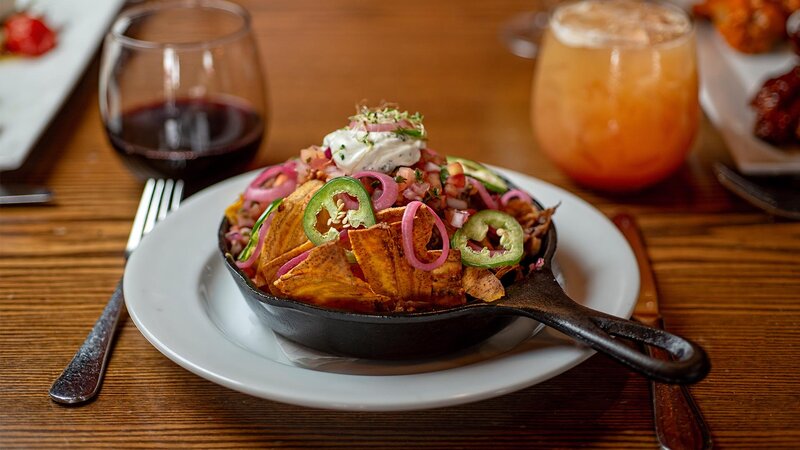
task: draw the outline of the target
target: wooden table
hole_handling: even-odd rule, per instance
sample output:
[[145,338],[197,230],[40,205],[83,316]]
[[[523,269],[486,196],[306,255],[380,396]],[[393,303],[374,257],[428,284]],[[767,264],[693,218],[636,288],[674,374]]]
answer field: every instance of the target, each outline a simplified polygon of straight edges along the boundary
[[[271,93],[271,128],[256,164],[281,161],[343,124],[357,101],[386,99],[425,113],[432,147],[519,170],[572,191],[605,212],[632,211],[640,221],[655,269],[668,329],[704,344],[714,363],[710,376],[692,388],[720,448],[797,447],[800,428],[800,223],[778,220],[752,208],[719,187],[710,171],[712,161],[731,161],[718,133],[704,121],[695,148],[680,172],[663,184],[640,194],[613,198],[580,188],[562,175],[538,152],[530,131],[528,109],[533,62],[509,55],[497,36],[501,23],[527,7],[528,1],[370,2],[252,1],[243,2],[253,13]],[[401,448],[412,447],[489,448],[559,447],[656,448],[647,382],[600,355],[549,381],[497,398],[456,407],[401,413],[333,412],[276,403],[228,390],[185,371],[154,349],[129,320],[121,328],[103,389],[95,403],[69,409],[51,402],[46,391],[85,337],[123,271],[122,252],[142,187],[114,156],[104,136],[97,108],[97,63],[93,64],[22,171],[2,174],[3,181],[26,181],[47,184],[57,195],[54,206],[1,208],[0,217],[0,447],[174,447]]]

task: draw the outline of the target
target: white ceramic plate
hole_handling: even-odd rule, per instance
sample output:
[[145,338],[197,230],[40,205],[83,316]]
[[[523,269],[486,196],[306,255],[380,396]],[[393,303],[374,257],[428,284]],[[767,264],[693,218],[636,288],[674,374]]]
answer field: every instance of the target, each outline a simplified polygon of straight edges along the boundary
[[0,170],[14,170],[21,166],[41,134],[82,75],[86,66],[97,49],[106,30],[124,0],[38,0],[16,3],[19,10],[30,3],[30,10],[45,17],[46,23],[57,31],[57,47],[36,58],[6,57],[0,59],[0,132]]
[[748,174],[777,174],[800,173],[800,147],[777,148],[755,137],[753,131],[756,115],[749,103],[766,80],[785,73],[798,62],[798,57],[794,56],[786,45],[770,53],[749,55],[738,52],[730,47],[711,25],[704,22],[697,25],[698,55],[701,86],[701,100],[704,110],[721,134],[730,151],[739,170]]
[[[389,362],[356,360],[320,355],[287,343],[263,327],[248,307],[218,255],[216,234],[224,209],[256,174],[251,173],[225,181],[190,198],[143,240],[128,262],[124,279],[124,292],[129,313],[142,334],[167,357],[193,373],[224,386],[259,397],[311,407],[348,410],[409,410],[461,404],[504,394],[544,381],[584,361],[594,352],[548,329],[534,337],[538,323],[521,318],[489,342],[453,355],[425,361]],[[578,197],[544,182],[509,171],[499,171],[547,205],[561,203],[554,218],[560,237],[555,261],[560,265],[569,295],[585,305],[621,317],[630,317],[638,293],[639,277],[635,259],[625,239],[605,216]]]

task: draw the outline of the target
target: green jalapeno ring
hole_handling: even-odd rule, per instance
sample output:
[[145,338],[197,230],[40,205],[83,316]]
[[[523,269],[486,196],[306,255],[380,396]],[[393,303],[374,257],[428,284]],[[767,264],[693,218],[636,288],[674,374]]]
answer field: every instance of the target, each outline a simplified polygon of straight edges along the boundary
[[[524,231],[518,222],[511,216],[503,212],[492,210],[483,210],[471,216],[461,229],[454,234],[452,240],[452,246],[460,250],[463,264],[469,266],[485,268],[492,268],[517,264],[522,258],[524,251],[523,245],[524,237]],[[485,239],[490,226],[498,230],[500,244],[504,251],[493,256],[489,249],[484,247],[481,251],[474,250],[469,244],[469,240],[481,241]]]
[[[373,211],[370,196],[360,181],[352,177],[342,176],[330,180],[312,196],[307,205],[303,217],[303,225],[306,236],[315,246],[338,238],[340,232],[331,226],[323,235],[317,228],[317,217],[324,207],[333,222],[341,223],[350,228],[367,227],[374,225],[376,221]],[[343,211],[343,203],[335,201],[338,194],[346,194],[357,199],[358,209]]]
[[244,248],[240,253],[237,259],[240,262],[244,262],[248,260],[258,243],[260,230],[267,217],[274,211],[276,211],[279,206],[282,202],[284,198],[279,198],[270,203],[260,217],[256,221],[251,229],[251,233],[248,242]]

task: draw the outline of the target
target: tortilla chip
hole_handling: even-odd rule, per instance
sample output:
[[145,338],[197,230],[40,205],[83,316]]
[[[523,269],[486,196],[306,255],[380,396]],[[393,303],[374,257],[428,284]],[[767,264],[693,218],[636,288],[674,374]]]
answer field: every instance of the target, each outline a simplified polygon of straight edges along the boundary
[[[402,242],[401,223],[397,221],[390,224],[383,222],[367,229],[353,230],[348,233],[355,257],[363,271],[367,281],[375,292],[397,300],[429,299],[431,291],[430,273],[412,268],[405,258]],[[432,261],[428,254],[426,247],[431,235],[434,220],[431,214],[423,213],[415,216],[413,245],[418,258],[425,262]],[[393,217],[402,217],[406,207],[389,208],[390,212],[384,214],[382,218]]]
[[304,252],[313,248],[315,246],[309,240],[295,248],[268,261],[264,256],[264,252],[260,255],[254,281],[257,287],[267,290],[274,295],[279,295],[279,293],[272,283],[276,280],[276,275],[279,269],[288,261]]
[[365,278],[374,292],[395,299],[400,298],[395,273],[395,260],[398,252],[396,243],[392,238],[390,226],[385,223],[379,223],[369,228],[348,231],[348,235],[355,258],[362,270]]
[[268,261],[272,260],[303,244],[307,239],[302,223],[303,216],[307,203],[316,191],[323,186],[324,182],[317,180],[311,180],[297,187],[295,191],[285,198],[278,209],[274,214],[271,224],[267,232],[261,256]]
[[[434,220],[431,210],[425,211],[421,207],[414,216],[414,228],[413,232],[414,238],[414,245],[417,255],[422,255],[424,260],[425,252],[433,232]],[[399,233],[401,221],[407,207],[393,207],[382,210],[376,213],[376,221],[391,224]],[[401,241],[396,241],[401,245]]]
[[[402,243],[402,236],[399,222],[395,222],[389,226],[389,230],[390,240],[395,243],[395,251],[393,255],[393,263],[396,281],[397,297],[398,300],[426,300],[430,295],[430,291],[424,292],[424,287],[418,285],[423,282],[424,278],[431,276],[428,272],[416,273],[418,270],[412,267],[406,259]],[[423,252],[417,252],[418,256],[428,254],[423,248]],[[424,262],[428,260],[424,257],[419,259]],[[430,283],[424,283],[425,286]]]
[[[407,262],[402,242],[401,223],[397,221],[391,224],[379,223],[370,228],[350,231],[349,236],[353,251],[367,281],[374,292],[397,301],[395,311],[411,311],[428,310],[438,306],[450,306],[464,304],[465,298],[461,283],[461,264],[460,253],[456,250],[451,250],[447,259],[443,265],[432,271],[416,269]],[[434,219],[430,213],[423,213],[415,216],[413,242],[416,258],[425,263],[435,261],[441,254],[441,250],[433,251],[426,250],[433,231]],[[383,217],[401,217],[406,208],[402,207],[388,213]]]
[[[428,299],[431,294],[430,272],[416,269],[409,264],[405,256],[401,226],[401,222],[395,222],[390,225],[391,240],[396,243],[397,251],[394,261],[397,288],[399,292],[398,299]],[[424,263],[433,262],[436,258],[427,249],[427,245],[432,235],[434,220],[431,214],[427,212],[419,212],[414,216],[413,239],[412,245],[416,258]]]
[[354,255],[364,274],[366,280],[374,292],[396,300],[427,300],[430,296],[430,273],[415,269],[406,261],[402,247],[402,242],[399,229],[399,223],[393,224],[380,223],[367,229],[350,231],[349,235]]
[[499,278],[486,268],[466,267],[463,273],[462,280],[462,285],[466,293],[473,297],[487,302],[491,302],[500,299],[505,295],[504,288]]
[[519,264],[508,266],[504,266],[494,269],[494,273],[495,277],[501,280],[501,283],[508,275],[508,279],[504,280],[507,282],[514,282],[519,281],[523,278],[524,274],[522,268]]
[[244,203],[244,199],[243,195],[239,195],[237,201],[228,206],[225,211],[225,217],[227,218],[229,225],[237,225],[237,219],[239,210],[241,209]]
[[403,215],[405,211],[405,205],[400,207],[392,207],[384,209],[375,213],[376,219],[377,222],[392,223],[401,221]]
[[343,309],[351,311],[366,312],[383,311],[393,309],[394,305],[387,297],[373,293],[367,283],[354,275],[344,253],[344,249],[336,242],[332,241],[312,249],[307,258],[273,283],[280,293],[284,297],[328,308]]
[[[430,210],[424,212],[421,207],[414,217],[413,238],[413,245],[416,254],[421,261],[428,262],[425,257],[427,250],[427,246],[432,236],[435,221],[433,215],[435,213]],[[400,237],[400,222],[396,222],[391,225],[397,230]]]
[[[431,297],[433,304],[437,307],[451,307],[466,304],[466,300],[462,286],[462,271],[461,256],[459,251],[455,249],[450,249],[448,256],[444,264],[430,272],[432,281],[431,292]],[[430,251],[428,254],[432,261],[440,255],[441,251]]]

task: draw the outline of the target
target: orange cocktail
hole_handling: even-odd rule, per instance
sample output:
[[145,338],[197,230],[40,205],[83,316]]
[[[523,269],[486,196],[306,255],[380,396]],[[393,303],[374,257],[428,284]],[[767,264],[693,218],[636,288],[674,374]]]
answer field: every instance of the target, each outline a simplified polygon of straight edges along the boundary
[[626,191],[639,189],[664,179],[681,165],[696,135],[699,119],[698,90],[694,30],[691,20],[685,12],[667,4],[618,0],[586,0],[560,6],[554,12],[538,58],[532,94],[532,116],[536,137],[541,148],[563,171],[580,183],[603,190]]

